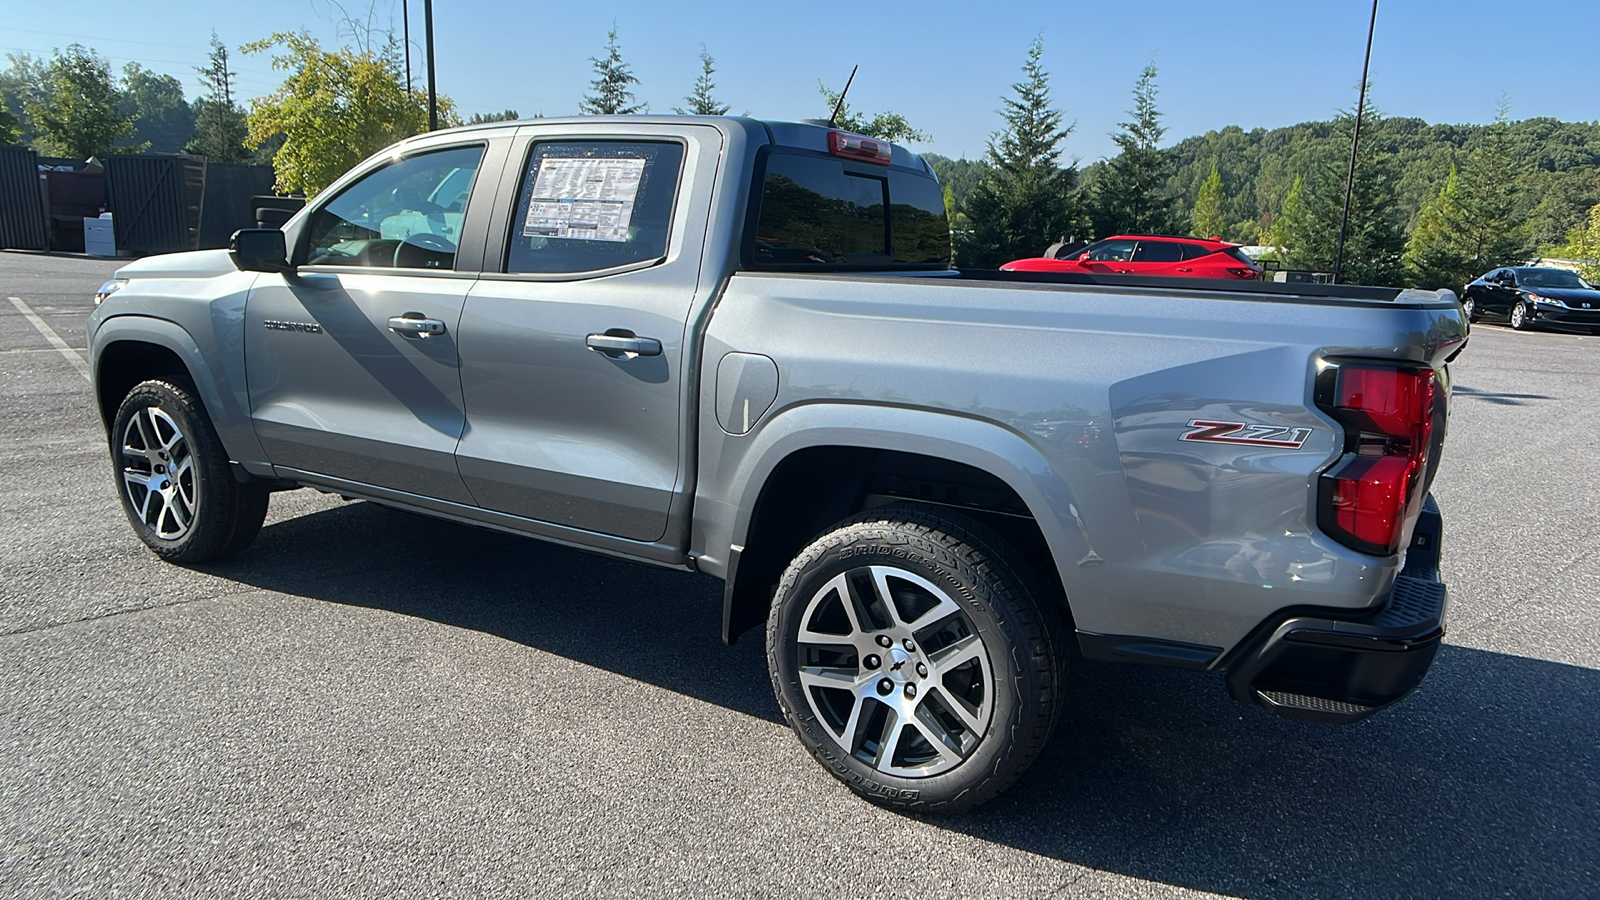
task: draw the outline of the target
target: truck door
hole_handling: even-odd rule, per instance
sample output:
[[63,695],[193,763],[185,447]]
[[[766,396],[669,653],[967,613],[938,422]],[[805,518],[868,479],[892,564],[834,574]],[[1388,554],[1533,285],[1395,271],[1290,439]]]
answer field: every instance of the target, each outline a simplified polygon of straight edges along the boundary
[[456,469],[454,451],[464,427],[456,333],[463,305],[482,258],[457,260],[468,203],[486,147],[480,143],[424,150],[382,164],[314,207],[308,218],[295,274],[261,276],[248,298],[244,355],[251,410],[256,430],[272,464],[306,480],[365,485],[466,504],[472,501]]
[[468,425],[457,450],[458,469],[477,504],[487,510],[642,542],[662,539],[681,476],[685,347],[688,316],[697,288],[704,233],[721,137],[713,127],[597,126],[576,135],[570,126],[527,126],[513,147],[501,196],[489,242],[484,274],[469,292],[460,326],[461,376]]

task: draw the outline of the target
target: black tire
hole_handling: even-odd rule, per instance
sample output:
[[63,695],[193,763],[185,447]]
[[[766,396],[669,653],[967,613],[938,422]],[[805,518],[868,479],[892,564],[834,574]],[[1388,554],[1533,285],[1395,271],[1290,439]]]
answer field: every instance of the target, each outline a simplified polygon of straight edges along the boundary
[[1531,329],[1533,323],[1532,316],[1525,303],[1517,302],[1508,310],[1508,323],[1512,329],[1522,331]]
[[261,529],[270,492],[261,485],[240,483],[232,474],[228,456],[200,401],[189,387],[162,380],[150,380],[134,386],[120,404],[109,435],[113,474],[125,513],[139,538],[157,555],[174,563],[196,563],[228,556],[246,547]]
[[[915,812],[960,812],[985,802],[1013,784],[1046,746],[1062,701],[1063,679],[1059,612],[1040,609],[1047,596],[1021,556],[994,531],[964,515],[909,506],[881,508],[844,521],[806,547],[784,572],[768,619],[767,642],[769,668],[779,705],[803,745],[838,779],[874,803]],[[833,678],[852,679],[849,686],[816,683]],[[872,652],[885,637],[891,642],[880,658]],[[854,615],[845,614],[843,603],[853,603]]]

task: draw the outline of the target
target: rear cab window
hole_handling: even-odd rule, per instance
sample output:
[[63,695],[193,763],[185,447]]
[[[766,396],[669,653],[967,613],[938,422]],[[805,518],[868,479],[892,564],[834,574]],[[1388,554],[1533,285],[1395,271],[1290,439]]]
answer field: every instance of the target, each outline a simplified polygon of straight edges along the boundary
[[825,154],[779,148],[766,153],[760,176],[753,227],[745,237],[744,260],[747,268],[779,270],[856,270],[948,269],[951,258],[950,232],[942,194],[936,179],[911,170],[848,161]]

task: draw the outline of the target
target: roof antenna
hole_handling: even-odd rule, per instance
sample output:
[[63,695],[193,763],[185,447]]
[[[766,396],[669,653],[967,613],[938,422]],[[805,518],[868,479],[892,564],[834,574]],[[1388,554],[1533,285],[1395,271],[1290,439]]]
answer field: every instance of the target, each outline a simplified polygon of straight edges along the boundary
[[845,103],[845,98],[852,83],[859,66],[857,65],[852,67],[852,71],[843,90],[839,95],[837,102],[828,120],[830,125],[834,127],[839,127],[837,123],[837,117],[840,113]]

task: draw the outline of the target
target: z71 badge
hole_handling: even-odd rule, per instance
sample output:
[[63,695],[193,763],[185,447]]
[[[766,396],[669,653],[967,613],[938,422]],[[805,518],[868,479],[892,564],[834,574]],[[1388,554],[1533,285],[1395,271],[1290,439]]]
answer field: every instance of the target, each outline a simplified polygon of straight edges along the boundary
[[1188,423],[1190,430],[1181,436],[1180,440],[1187,441],[1222,443],[1299,449],[1306,442],[1314,429],[1307,427],[1286,427],[1257,424],[1194,419]]

